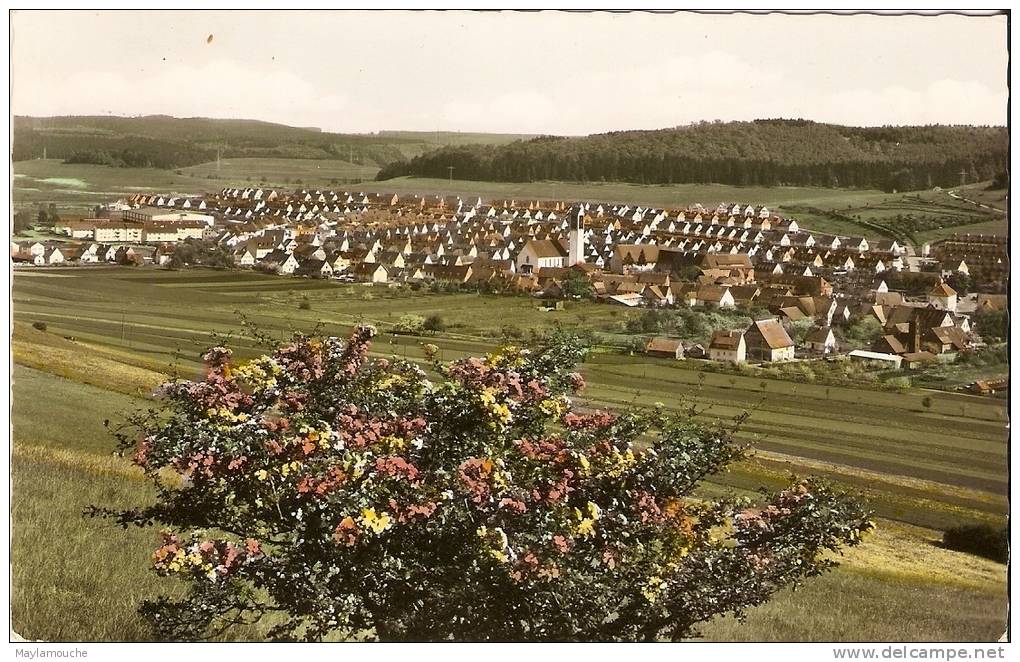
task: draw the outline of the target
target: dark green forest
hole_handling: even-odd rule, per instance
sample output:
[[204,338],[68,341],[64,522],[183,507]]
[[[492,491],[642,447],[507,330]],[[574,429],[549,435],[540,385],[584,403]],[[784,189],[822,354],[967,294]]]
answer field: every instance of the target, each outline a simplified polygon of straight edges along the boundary
[[751,186],[801,185],[906,191],[960,183],[986,180],[1005,170],[1009,139],[1004,127],[936,126],[859,128],[817,123],[803,120],[759,120],[752,122],[704,122],[689,126],[651,131],[624,131],[580,137],[547,136],[525,139],[507,134],[474,134],[389,131],[376,134],[343,134],[250,120],[219,120],[206,118],[77,116],[45,118],[15,117],[13,124],[13,159],[56,158],[70,162],[132,167],[181,168],[215,160],[218,151],[224,158],[260,157],[334,159],[381,167],[377,180],[407,175],[447,178],[452,165],[456,179],[510,182],[553,180],[587,182],[610,181],[645,184],[710,183]]
[[451,165],[457,179],[512,182],[548,180],[589,182],[614,181],[644,184],[709,183],[750,186],[792,185],[882,189],[900,191],[960,184],[962,171],[968,182],[990,179],[1007,166],[1008,136],[1004,127],[941,126],[889,127],[847,127],[800,120],[759,120],[752,122],[713,122],[663,130],[614,132],[583,137],[543,137],[501,145],[450,146],[383,167],[376,178],[381,180],[399,176],[447,177]]

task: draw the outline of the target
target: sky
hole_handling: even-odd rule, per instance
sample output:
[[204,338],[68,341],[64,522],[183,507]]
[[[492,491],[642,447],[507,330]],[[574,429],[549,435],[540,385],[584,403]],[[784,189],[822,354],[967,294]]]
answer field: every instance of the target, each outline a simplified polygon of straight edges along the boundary
[[1005,16],[921,16],[564,12],[108,11],[14,11],[12,17],[12,106],[14,114],[35,116],[103,114],[257,119],[340,132],[371,132],[381,130],[468,131],[578,135],[616,130],[663,128],[703,121],[785,117],[861,126],[916,124],[1007,124],[1007,25]]

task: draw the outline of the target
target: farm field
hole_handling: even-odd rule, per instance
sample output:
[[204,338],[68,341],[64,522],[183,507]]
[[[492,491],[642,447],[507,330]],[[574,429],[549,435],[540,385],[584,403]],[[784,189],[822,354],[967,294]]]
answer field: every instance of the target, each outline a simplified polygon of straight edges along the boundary
[[434,193],[447,195],[480,196],[484,199],[509,198],[522,199],[593,200],[606,202],[666,206],[672,207],[697,203],[714,206],[721,202],[750,202],[767,205],[771,210],[793,202],[808,205],[830,205],[834,207],[884,200],[896,196],[873,190],[830,189],[817,187],[744,187],[716,184],[645,185],[610,182],[577,183],[573,182],[531,182],[517,183],[452,180],[410,177],[401,177],[382,181],[366,183],[361,187],[368,191],[379,192]]
[[279,187],[338,187],[340,182],[355,179],[372,179],[379,168],[334,160],[267,158],[222,159],[218,174],[215,162],[174,170],[165,170],[153,168],[121,168],[90,164],[67,164],[55,159],[14,162],[14,188],[13,199],[16,206],[25,206],[37,203],[56,203],[61,210],[83,212],[95,205],[142,192],[154,191],[195,195],[223,188],[256,185]]
[[[470,294],[429,294],[237,272],[104,268],[17,271],[14,280],[14,590],[15,629],[25,637],[51,639],[138,639],[147,636],[133,611],[137,600],[168,588],[146,569],[156,532],[118,529],[79,516],[88,503],[123,505],[146,498],[146,488],[126,460],[110,456],[115,443],[102,424],[124,411],[146,406],[151,388],[174,367],[184,377],[197,376],[201,349],[225,339],[243,358],[259,351],[251,333],[240,326],[238,312],[277,339],[321,323],[323,333],[342,334],[359,321],[376,323],[382,331],[373,348],[374,354],[422,361],[421,342],[437,343],[444,359],[481,354],[500,344],[500,328],[511,323],[522,329],[580,328],[613,316],[614,307],[575,304],[562,311],[540,312],[532,299],[502,297],[497,307],[492,298]],[[706,484],[705,493],[749,492],[786,483],[790,473],[818,475],[864,493],[879,517],[879,530],[836,571],[753,611],[743,626],[725,619],[707,625],[703,634],[710,640],[994,640],[1004,630],[1005,566],[937,547],[943,528],[961,523],[1004,523],[1007,509],[1006,408],[1003,401],[950,393],[918,391],[895,393],[808,384],[698,371],[695,364],[596,352],[581,369],[589,385],[583,396],[587,406],[681,406],[683,397],[710,408],[701,417],[726,421],[748,408],[753,412],[739,434],[756,447],[756,455]],[[449,329],[433,338],[398,336],[388,332],[401,315],[440,313]],[[80,595],[95,595],[100,615],[80,613]],[[45,542],[70,531],[75,542],[67,551]],[[890,618],[866,616],[855,607],[862,598]],[[224,636],[233,640],[256,637],[255,630],[234,630]],[[930,410],[920,405],[925,394],[934,400]],[[30,326],[45,321],[46,332]]]
[[181,169],[188,176],[217,181],[221,179],[257,183],[261,186],[332,187],[340,186],[345,181],[357,179],[372,180],[379,169],[374,166],[360,164],[355,162],[327,160],[270,158],[232,158],[220,160],[219,169],[214,161]]
[[156,168],[119,168],[90,164],[66,164],[57,159],[37,160],[13,162],[13,201],[16,207],[28,206],[37,203],[56,203],[60,209],[82,213],[98,204],[145,191],[162,191],[196,195],[210,189],[217,189],[229,184],[225,181],[214,185],[211,181]]
[[989,189],[990,182],[978,182],[954,188],[954,192],[962,198],[1000,210],[1008,210],[1008,200],[1007,189]]

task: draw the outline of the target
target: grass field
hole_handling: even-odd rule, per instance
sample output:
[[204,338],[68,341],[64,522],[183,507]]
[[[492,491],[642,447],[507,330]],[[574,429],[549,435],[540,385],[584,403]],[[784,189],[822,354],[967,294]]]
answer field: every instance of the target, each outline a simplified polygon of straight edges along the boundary
[[[146,636],[132,611],[139,598],[170,586],[145,571],[155,537],[152,531],[122,531],[79,517],[83,505],[139,503],[148,493],[126,461],[112,456],[113,443],[102,422],[144,404],[149,388],[174,362],[183,376],[195,376],[201,350],[228,332],[241,357],[255,353],[255,341],[238,328],[237,309],[276,338],[323,321],[326,333],[341,334],[358,321],[376,322],[383,331],[372,352],[421,360],[420,339],[385,333],[402,314],[439,312],[452,328],[429,341],[440,345],[445,360],[493,348],[501,326],[511,322],[523,329],[596,324],[612,315],[610,306],[576,305],[563,311],[540,312],[531,300],[460,294],[425,294],[237,272],[91,268],[19,272],[14,277],[14,592],[15,628],[23,637],[53,639],[138,639]],[[588,382],[587,403],[621,408],[658,402],[674,408],[683,394],[711,407],[702,417],[727,419],[750,407],[754,411],[740,434],[755,444],[758,454],[705,484],[704,493],[742,492],[783,484],[791,473],[821,475],[865,494],[881,518],[878,532],[836,572],[751,612],[745,625],[724,620],[707,625],[704,636],[716,640],[992,640],[1004,627],[1006,567],[934,546],[943,528],[966,522],[1004,523],[1007,506],[1006,409],[1002,401],[949,393],[912,391],[892,393],[699,372],[693,364],[597,353],[581,368]],[[228,632],[233,639],[258,637],[257,631]],[[47,332],[32,329],[33,321],[46,321]],[[920,405],[925,394],[934,401],[930,411]],[[80,604],[87,594],[90,610],[84,615]],[[306,297],[311,310],[297,308]]]
[[223,180],[236,180],[257,183],[261,186],[328,187],[339,187],[341,182],[355,179],[370,180],[374,178],[379,169],[377,167],[336,160],[287,159],[281,158],[238,158],[236,159],[222,159],[218,167],[215,162],[188,167],[181,170],[188,176],[204,179]]
[[90,164],[68,164],[52,159],[15,162],[13,198],[16,206],[26,206],[38,203],[56,203],[62,212],[72,211],[81,212],[95,205],[142,192],[159,192],[198,195],[225,187],[266,186],[292,188],[353,186],[342,182],[357,179],[371,180],[379,168],[334,160],[264,158],[222,159],[218,173],[215,162],[172,171],[152,168],[120,168]]
[[363,184],[362,189],[379,192],[434,193],[445,195],[480,196],[484,199],[513,199],[588,200],[669,207],[680,207],[696,203],[713,207],[722,202],[763,204],[772,209],[794,202],[806,205],[830,205],[834,207],[880,201],[896,196],[872,190],[858,191],[809,187],[741,187],[717,184],[642,185],[610,182],[602,183],[542,182],[512,183],[401,177],[388,180]]
[[991,207],[998,210],[1008,210],[1008,200],[1007,189],[989,189],[990,182],[984,181],[953,188],[953,190],[961,197]]

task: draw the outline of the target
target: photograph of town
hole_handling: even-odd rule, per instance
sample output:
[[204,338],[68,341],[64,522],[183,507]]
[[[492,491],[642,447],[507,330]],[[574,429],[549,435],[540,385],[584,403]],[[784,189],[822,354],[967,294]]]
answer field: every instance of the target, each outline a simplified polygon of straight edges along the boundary
[[960,659],[1005,659],[1009,645],[1009,13],[694,12],[16,10],[11,12],[10,645],[42,651],[98,642],[328,642],[415,642],[671,642],[673,657],[700,641],[699,656],[739,643],[786,642],[782,660],[876,656],[898,641],[906,658],[937,658],[949,642]]

